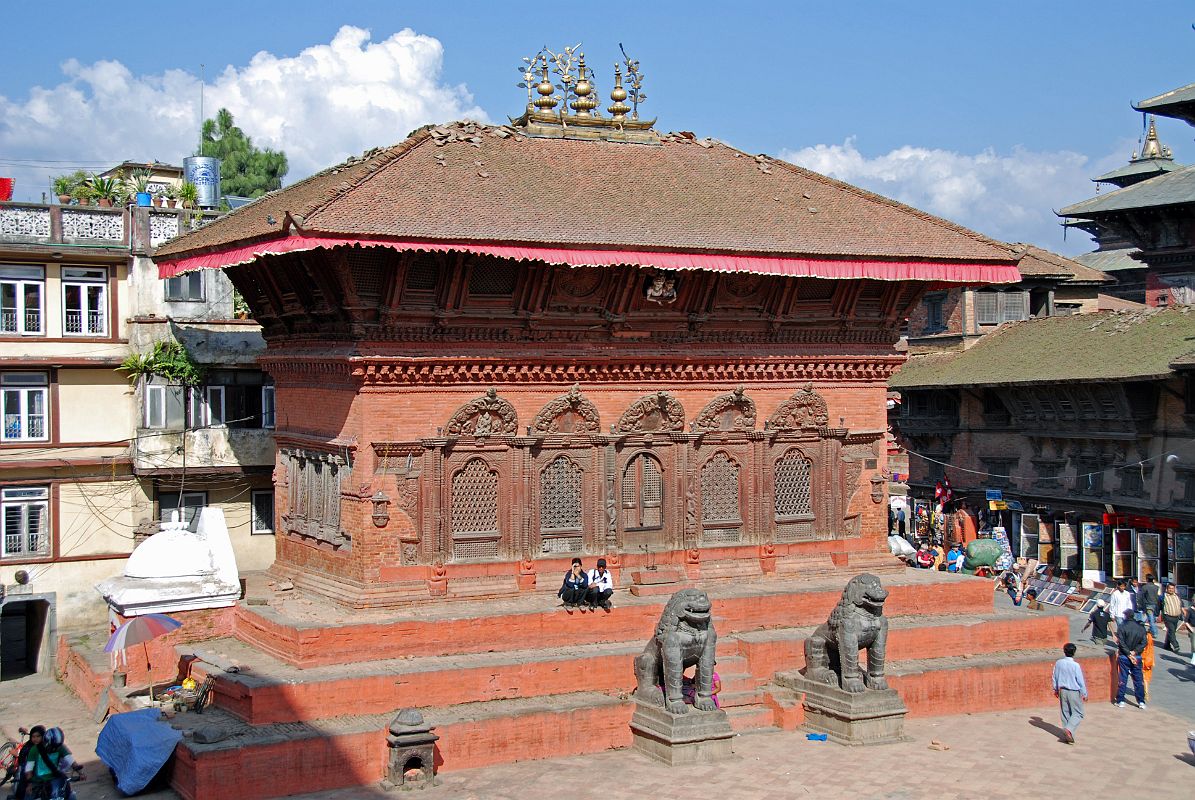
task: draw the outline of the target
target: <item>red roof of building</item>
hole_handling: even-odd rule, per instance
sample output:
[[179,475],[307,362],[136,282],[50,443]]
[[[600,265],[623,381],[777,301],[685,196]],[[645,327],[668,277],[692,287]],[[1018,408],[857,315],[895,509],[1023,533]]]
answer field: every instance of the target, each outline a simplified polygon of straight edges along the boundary
[[[1007,246],[962,227],[891,200],[776,159],[749,155],[723,144],[682,134],[663,135],[661,145],[530,137],[516,128],[457,123],[421,130],[394,147],[371,152],[268,195],[157,249],[163,274],[243,262],[265,253],[347,243],[427,249],[462,249],[565,263],[641,263],[670,268],[702,268],[845,277],[914,278],[955,282],[1014,282],[1016,256]],[[844,274],[818,266],[843,261],[856,265]]]

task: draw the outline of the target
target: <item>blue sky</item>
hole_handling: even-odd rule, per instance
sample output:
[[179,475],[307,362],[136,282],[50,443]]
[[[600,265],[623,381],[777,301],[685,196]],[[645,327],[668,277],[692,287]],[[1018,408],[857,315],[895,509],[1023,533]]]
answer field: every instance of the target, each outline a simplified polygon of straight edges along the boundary
[[[643,65],[648,101],[643,108],[665,130],[691,130],[754,152],[775,154],[895,197],[1006,240],[1028,240],[1069,254],[1087,249],[1085,236],[1064,241],[1050,210],[1092,194],[1089,178],[1126,161],[1142,128],[1129,103],[1195,80],[1195,5],[1178,2],[881,2],[518,4],[505,3],[317,2],[107,6],[92,2],[5,4],[6,64],[0,75],[0,173],[18,176],[18,198],[36,199],[57,166],[95,166],[127,158],[177,161],[193,146],[200,62],[206,65],[209,113],[216,102],[229,105],[249,134],[292,155],[292,180],[369,147],[394,143],[419,124],[468,114],[498,121],[521,110],[524,98],[514,66],[545,43],[555,48],[581,40],[604,94],[620,40]],[[1164,119],[1158,128],[1180,162],[1195,161],[1195,129]]]

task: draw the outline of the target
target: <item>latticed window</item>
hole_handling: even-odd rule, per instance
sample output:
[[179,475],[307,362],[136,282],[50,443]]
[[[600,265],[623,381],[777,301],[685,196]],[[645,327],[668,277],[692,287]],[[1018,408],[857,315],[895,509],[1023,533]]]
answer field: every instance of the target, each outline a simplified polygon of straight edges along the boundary
[[703,466],[701,474],[702,512],[703,522],[739,522],[741,518],[740,505],[739,479],[740,467],[726,453],[718,452]]
[[482,459],[472,459],[466,463],[465,467],[453,477],[452,490],[452,529],[454,533],[491,533],[495,535],[499,534],[498,513],[498,477]]
[[479,295],[500,296],[513,294],[517,276],[516,265],[499,262],[495,260],[480,260],[474,263],[470,274],[469,291],[470,295]]
[[777,518],[783,518],[812,515],[811,490],[812,463],[799,452],[789,452],[777,463],[775,475],[775,512]]
[[645,454],[641,454],[633,459],[624,472],[622,482],[622,502],[624,517],[624,523],[627,528],[657,528],[662,526],[663,481],[659,463],[653,458]]
[[561,456],[551,462],[541,473],[540,502],[540,510],[541,530],[580,530],[582,526],[582,486],[583,470],[569,458]]

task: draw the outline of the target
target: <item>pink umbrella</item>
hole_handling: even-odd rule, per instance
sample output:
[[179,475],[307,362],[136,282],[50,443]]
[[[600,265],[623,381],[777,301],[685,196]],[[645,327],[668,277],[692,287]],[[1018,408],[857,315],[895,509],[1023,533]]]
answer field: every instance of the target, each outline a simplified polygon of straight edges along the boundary
[[[105,653],[125,649],[139,643],[144,645],[148,673],[151,669],[150,661],[145,643],[181,627],[182,623],[171,617],[160,614],[145,614],[128,620],[113,632],[104,648]],[[153,679],[150,675],[150,695],[153,700]]]

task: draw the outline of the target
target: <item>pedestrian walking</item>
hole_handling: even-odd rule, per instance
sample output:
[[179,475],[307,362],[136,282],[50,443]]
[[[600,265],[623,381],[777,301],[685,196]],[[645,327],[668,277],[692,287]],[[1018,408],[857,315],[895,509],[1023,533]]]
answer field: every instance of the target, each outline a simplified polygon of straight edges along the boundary
[[1146,624],[1152,637],[1156,640],[1158,636],[1156,624],[1156,618],[1160,597],[1160,590],[1153,574],[1147,574],[1146,583],[1137,590],[1137,600],[1138,620]]
[[1064,730],[1064,741],[1069,744],[1074,744],[1074,733],[1084,717],[1084,704],[1088,697],[1088,692],[1082,668],[1074,659],[1077,648],[1075,644],[1067,642],[1063,649],[1064,656],[1056,661],[1053,672],[1053,689],[1055,697],[1059,699],[1062,726]]
[[1126,612],[1131,613],[1133,610],[1133,602],[1130,594],[1126,588],[1126,583],[1123,578],[1116,581],[1116,588],[1111,594],[1109,602],[1109,613],[1118,626],[1125,616]]
[[1096,606],[1089,615],[1088,620],[1082,630],[1085,631],[1090,627],[1092,631],[1091,638],[1093,643],[1102,645],[1107,643],[1109,625],[1111,620],[1111,616],[1107,608],[1107,603],[1101,599],[1096,601]]
[[1168,584],[1162,599],[1162,619],[1167,633],[1166,648],[1175,653],[1180,653],[1177,630],[1179,623],[1183,621],[1183,606],[1182,599],[1178,594],[1175,584]]
[[1116,698],[1117,706],[1123,708],[1128,679],[1132,676],[1135,699],[1140,710],[1146,710],[1144,682],[1142,668],[1142,656],[1147,644],[1145,628],[1133,618],[1133,613],[1131,609],[1117,625],[1116,637],[1118,649],[1118,686]]

